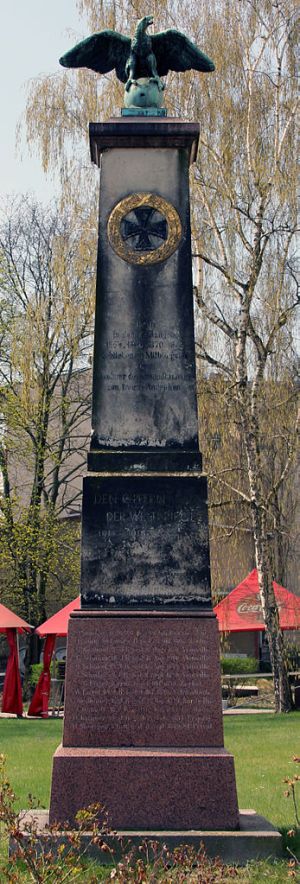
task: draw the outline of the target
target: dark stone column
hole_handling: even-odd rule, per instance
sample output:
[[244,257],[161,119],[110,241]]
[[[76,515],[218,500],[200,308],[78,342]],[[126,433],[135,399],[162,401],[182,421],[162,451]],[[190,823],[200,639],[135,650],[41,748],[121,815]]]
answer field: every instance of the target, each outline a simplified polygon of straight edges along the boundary
[[[170,469],[201,467],[199,454],[196,393],[189,192],[188,175],[191,149],[195,149],[199,127],[190,124],[161,122],[157,123],[116,121],[112,123],[91,125],[92,156],[101,166],[100,205],[93,390],[93,431],[89,469],[109,468],[142,465],[146,470],[157,464]],[[154,197],[154,212],[148,211],[147,206],[151,208],[151,197]],[[114,456],[120,451],[126,455],[125,459]],[[146,209],[140,206],[144,194]]]
[[108,605],[134,607],[210,606],[206,479],[201,474],[201,459],[198,440],[189,191],[189,165],[197,150],[198,126],[190,123],[161,121],[154,122],[117,120],[106,124],[90,124],[92,158],[100,165],[100,209],[94,354],[92,438],[88,462],[90,476],[83,482],[82,607],[95,608]]

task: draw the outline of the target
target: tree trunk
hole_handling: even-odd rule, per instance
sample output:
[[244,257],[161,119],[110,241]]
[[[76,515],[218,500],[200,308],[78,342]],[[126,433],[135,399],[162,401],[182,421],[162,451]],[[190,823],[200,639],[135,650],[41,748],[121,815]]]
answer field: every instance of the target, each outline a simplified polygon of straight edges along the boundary
[[260,354],[255,375],[250,387],[248,383],[245,360],[246,354],[246,338],[245,329],[248,319],[245,308],[241,313],[241,322],[236,347],[236,367],[238,387],[238,399],[248,467],[248,476],[251,504],[251,509],[255,549],[255,555],[263,617],[269,646],[274,685],[275,712],[290,712],[292,705],[283,638],[279,623],[279,616],[273,587],[267,531],[262,477],[263,473],[261,458],[258,407],[258,395],[260,386],[262,382],[265,363],[265,354]]
[[261,520],[259,512],[253,511],[253,521],[255,545],[255,552],[261,603],[268,642],[274,683],[275,712],[291,712],[292,704],[291,691],[288,678],[287,664],[283,636],[279,623],[279,618],[268,555],[267,542],[262,528],[259,524]]

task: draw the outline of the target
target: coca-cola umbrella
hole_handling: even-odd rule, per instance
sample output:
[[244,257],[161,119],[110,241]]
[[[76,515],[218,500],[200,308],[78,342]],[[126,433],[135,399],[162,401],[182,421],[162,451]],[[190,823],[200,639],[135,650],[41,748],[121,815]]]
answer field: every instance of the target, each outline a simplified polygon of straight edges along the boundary
[[[227,632],[254,631],[263,631],[265,628],[260,597],[257,570],[253,569],[247,577],[219,603],[215,606],[214,611],[217,617],[219,630]],[[273,581],[274,591],[279,613],[280,626],[282,630],[295,630],[300,629],[300,598],[290,591]]]
[[5,633],[8,641],[10,651],[5,674],[2,699],[2,712],[9,713],[13,713],[21,716],[23,711],[22,692],[19,663],[18,642],[17,635],[29,631],[33,628],[25,621],[1,603],[0,605],[0,632]]
[[66,636],[68,632],[69,617],[72,611],[80,609],[80,596],[79,596],[60,610],[37,628],[36,632],[41,638],[45,637],[45,641],[43,655],[43,669],[39,679],[28,710],[28,716],[40,716],[44,718],[48,718],[49,701],[51,682],[50,669],[51,661],[55,645],[56,636]]

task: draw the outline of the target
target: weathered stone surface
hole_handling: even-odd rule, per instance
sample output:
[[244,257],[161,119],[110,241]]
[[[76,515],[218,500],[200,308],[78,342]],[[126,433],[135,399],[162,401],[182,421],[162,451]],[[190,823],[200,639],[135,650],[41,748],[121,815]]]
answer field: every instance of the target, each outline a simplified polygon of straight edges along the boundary
[[153,119],[125,120],[118,117],[105,122],[90,122],[89,127],[91,160],[100,167],[102,160],[102,153],[108,149],[123,148],[123,149],[134,148],[152,149],[157,148],[182,148],[188,151],[189,164],[196,160],[199,138],[199,124],[173,117],[165,120],[159,119]]
[[107,451],[92,451],[88,453],[88,470],[92,472],[132,472],[136,474],[141,473],[150,472],[201,472],[202,468],[202,457],[200,451],[169,450],[165,451],[160,449],[120,450],[115,449]]
[[93,746],[215,747],[223,747],[223,730],[219,656],[218,652],[219,640],[217,624],[214,615],[183,616],[173,613],[161,615],[157,613],[77,612],[70,619],[68,645],[64,732],[63,741],[64,747]]
[[224,749],[114,749],[80,749],[59,747],[54,756],[50,818],[50,822],[60,819],[67,819],[72,822],[78,808],[95,802],[104,804],[108,811],[112,825],[116,828],[134,829],[138,828],[149,829],[237,829],[239,823],[233,759]]
[[[170,852],[183,845],[187,845],[197,850],[202,843],[207,855],[211,857],[218,857],[228,864],[244,865],[250,861],[267,860],[283,857],[282,836],[268,820],[251,810],[239,810],[239,830],[206,830],[202,829],[160,830],[119,830],[116,838],[113,834],[106,837],[105,841],[113,852],[115,861],[122,859],[121,838],[139,850],[139,855],[144,856],[147,848],[147,856],[151,856],[151,842],[155,842],[162,850],[165,844]],[[37,850],[50,849],[56,854],[61,844],[68,846],[68,831],[62,831],[49,835],[49,811],[39,809],[20,813],[19,825],[23,833],[23,843],[30,846],[30,835],[27,829],[33,822],[38,835]],[[94,844],[91,831],[79,835],[79,851],[103,864],[111,861],[111,853],[103,850],[99,852],[99,846]],[[18,845],[11,836],[9,844],[10,857],[18,851]]]
[[[195,373],[195,361],[188,179],[189,147],[171,149],[160,147],[149,150],[145,162],[145,150],[137,148],[113,148],[103,152],[101,168],[99,239],[93,387],[92,449],[182,449],[186,451],[198,451],[198,436]],[[112,212],[122,199],[141,193],[152,194],[174,208],[180,219],[182,231],[178,246],[168,259],[149,264],[135,264],[119,256],[114,249],[108,236],[108,223]],[[137,219],[129,213],[128,217],[138,230]],[[138,253],[141,243],[137,237],[135,244]],[[121,233],[116,230],[115,237],[121,241]],[[116,138],[121,128],[116,123]]]
[[211,607],[209,572],[207,503],[206,481],[204,477],[175,476],[111,477],[88,476],[84,479],[83,494],[82,556],[81,593],[83,607],[124,606],[182,606]]

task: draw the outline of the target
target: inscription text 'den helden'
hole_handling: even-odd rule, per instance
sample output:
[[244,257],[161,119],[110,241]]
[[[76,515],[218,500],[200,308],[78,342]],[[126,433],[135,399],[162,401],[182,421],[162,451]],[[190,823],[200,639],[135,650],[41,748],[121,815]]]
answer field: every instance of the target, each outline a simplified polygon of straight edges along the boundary
[[[128,493],[115,494],[106,492],[102,493],[98,491],[94,496],[93,503],[105,510],[105,522],[98,530],[98,536],[109,541],[113,538],[116,528],[121,524],[123,530],[130,535],[132,540],[141,540],[143,533],[164,524],[174,526],[179,534],[186,530],[187,525],[195,526],[195,513],[192,506],[184,505],[178,507],[170,506],[170,501],[166,494]],[[198,524],[198,538],[201,543],[206,543],[208,535],[207,526]]]

